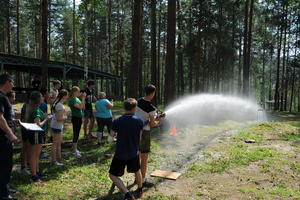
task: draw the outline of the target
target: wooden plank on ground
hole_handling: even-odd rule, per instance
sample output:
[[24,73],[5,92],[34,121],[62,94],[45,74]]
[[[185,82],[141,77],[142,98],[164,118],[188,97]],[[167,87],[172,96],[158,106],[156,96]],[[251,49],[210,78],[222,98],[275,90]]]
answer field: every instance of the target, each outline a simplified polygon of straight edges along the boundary
[[156,170],[150,175],[154,177],[159,177],[169,179],[174,180],[178,179],[181,174],[181,173],[174,172],[168,171],[158,170]]

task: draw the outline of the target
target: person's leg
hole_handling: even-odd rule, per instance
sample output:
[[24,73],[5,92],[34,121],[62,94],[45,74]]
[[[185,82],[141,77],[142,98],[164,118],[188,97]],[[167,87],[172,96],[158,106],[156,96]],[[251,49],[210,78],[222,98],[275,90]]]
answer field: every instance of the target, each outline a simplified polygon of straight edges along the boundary
[[102,119],[101,118],[97,118],[97,126],[98,124],[97,134],[98,144],[102,143],[101,142],[101,138],[102,140],[103,134],[104,124]]
[[137,170],[139,171],[135,172],[135,176],[136,182],[138,186],[138,188],[142,188],[143,178],[142,177],[141,170]]
[[54,162],[57,160],[57,152],[58,148],[57,150],[58,138],[58,134],[53,133],[52,135],[53,139],[51,154],[51,161]]
[[125,194],[129,192],[127,188],[124,184],[122,180],[118,177],[114,175],[110,174],[109,175],[109,176],[113,183],[118,187],[121,192]]
[[141,167],[141,171],[143,179],[143,181],[145,181],[146,173],[147,173],[147,169],[148,155],[150,151],[150,131],[144,130],[142,134],[140,148],[141,155],[140,153]]
[[77,148],[77,144],[79,137],[81,127],[82,123],[82,118],[78,117],[74,117],[74,121],[72,117],[73,123],[72,121],[73,125],[73,145],[72,152],[74,153],[78,151]]
[[12,160],[13,152],[12,145],[8,138],[3,134],[1,134],[0,137],[0,178],[0,197],[6,197],[9,195],[8,190],[8,184],[10,180],[12,168]]
[[84,123],[83,126],[84,132],[84,136],[87,137],[88,135],[88,129],[89,119],[87,115],[87,111],[85,111]]
[[56,146],[57,152],[56,150],[57,155],[56,153],[56,158],[59,160],[61,160],[62,156],[61,158],[61,150],[62,138],[62,134],[58,134],[57,139],[58,137],[57,148]]
[[140,154],[141,164],[141,172],[143,180],[144,181],[146,176],[147,170],[148,154],[149,153],[142,153]]
[[77,117],[72,117],[73,134],[72,147],[72,151],[74,154],[77,150],[77,142],[79,137],[79,133],[80,129],[78,132],[78,121]]
[[37,154],[35,150],[35,146],[37,145],[31,144],[30,143],[28,150],[28,158],[31,174],[33,176],[37,176],[37,175],[36,166],[37,168],[36,161],[36,154]]
[[21,157],[20,155],[21,159],[21,169],[25,168],[27,163],[27,157],[28,151],[27,153],[28,149],[28,142],[23,142],[22,144]]
[[42,148],[42,145],[41,144],[37,144],[35,148],[36,154],[36,169],[37,175],[40,171],[39,166],[40,156]]
[[93,115],[93,111],[91,111],[90,115],[89,118],[90,116],[89,127],[89,132],[88,133],[91,138],[92,136],[92,130],[94,126],[95,119]]

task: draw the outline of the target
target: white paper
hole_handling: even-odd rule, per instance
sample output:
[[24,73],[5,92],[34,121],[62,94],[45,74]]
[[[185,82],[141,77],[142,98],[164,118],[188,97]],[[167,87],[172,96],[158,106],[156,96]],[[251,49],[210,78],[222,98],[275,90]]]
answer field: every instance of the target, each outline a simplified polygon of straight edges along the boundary
[[35,123],[22,123],[21,121],[20,125],[21,123],[21,127],[22,125],[25,129],[33,131],[44,131],[42,128]]

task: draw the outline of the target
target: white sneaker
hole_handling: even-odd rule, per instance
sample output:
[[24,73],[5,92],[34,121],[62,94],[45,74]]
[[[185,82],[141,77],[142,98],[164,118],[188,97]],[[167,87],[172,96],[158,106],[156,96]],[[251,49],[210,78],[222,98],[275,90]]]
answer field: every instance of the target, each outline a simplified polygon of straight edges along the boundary
[[72,153],[74,157],[75,156],[77,158],[81,158],[82,156],[79,151],[74,152],[76,153]]
[[52,162],[53,164],[54,165],[59,166],[63,166],[63,164],[57,161]]
[[30,175],[31,173],[25,168],[20,168],[18,171],[18,173],[26,175]]

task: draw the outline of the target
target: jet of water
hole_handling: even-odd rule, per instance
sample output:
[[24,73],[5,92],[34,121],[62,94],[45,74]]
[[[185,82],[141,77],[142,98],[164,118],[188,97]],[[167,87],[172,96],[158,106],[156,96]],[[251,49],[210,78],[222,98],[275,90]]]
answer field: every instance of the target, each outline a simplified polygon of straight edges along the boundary
[[219,94],[198,94],[179,99],[166,108],[166,118],[171,124],[183,126],[190,125],[216,124],[223,121],[231,120],[239,122],[254,121],[266,121],[266,114],[264,110],[256,103],[252,101],[240,97],[223,95]]

